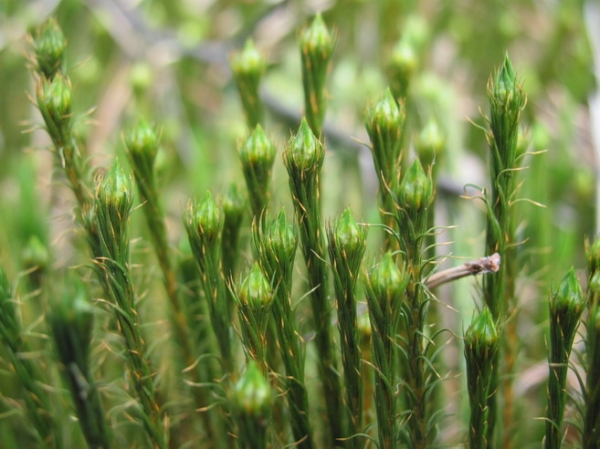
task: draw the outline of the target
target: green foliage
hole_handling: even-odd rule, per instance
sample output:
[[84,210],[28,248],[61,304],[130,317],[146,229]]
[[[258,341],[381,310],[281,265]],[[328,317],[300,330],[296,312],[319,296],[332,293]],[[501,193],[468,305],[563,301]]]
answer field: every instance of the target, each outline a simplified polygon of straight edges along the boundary
[[[581,240],[594,232],[594,166],[586,138],[587,97],[592,93],[594,62],[581,3],[447,2],[433,9],[420,2],[330,2],[320,15],[297,2],[206,2],[191,8],[186,2],[142,1],[128,8],[55,1],[54,19],[22,2],[0,7],[0,102],[8,112],[0,115],[0,313],[0,447],[195,447],[318,448],[474,447],[599,446],[599,241],[587,246],[587,290],[581,293],[576,274],[585,261]],[[539,300],[570,266],[574,266],[545,303]],[[488,85],[489,106],[480,105],[487,75],[500,63]],[[464,200],[475,184],[484,205]],[[33,122],[32,132],[23,133],[23,122]],[[30,44],[19,39],[31,30]]]

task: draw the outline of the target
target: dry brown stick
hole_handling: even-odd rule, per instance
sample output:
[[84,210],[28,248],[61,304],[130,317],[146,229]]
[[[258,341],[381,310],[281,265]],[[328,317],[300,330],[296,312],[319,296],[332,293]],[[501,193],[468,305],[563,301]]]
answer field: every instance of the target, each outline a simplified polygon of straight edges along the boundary
[[438,286],[469,275],[473,275],[491,273],[495,273],[500,269],[501,257],[498,253],[495,253],[490,256],[467,262],[459,266],[447,269],[433,274],[426,280],[425,284],[429,290],[431,290]]

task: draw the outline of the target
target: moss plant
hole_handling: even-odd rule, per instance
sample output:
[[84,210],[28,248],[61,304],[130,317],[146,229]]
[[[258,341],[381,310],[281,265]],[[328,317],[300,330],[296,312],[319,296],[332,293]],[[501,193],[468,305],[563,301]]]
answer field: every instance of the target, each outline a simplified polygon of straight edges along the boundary
[[231,65],[237,87],[244,110],[248,127],[253,129],[264,121],[264,107],[259,93],[261,79],[266,69],[266,63],[262,55],[255,46],[252,40],[248,39],[240,52],[235,53],[231,59]]
[[304,101],[304,112],[308,123],[314,135],[320,138],[325,117],[327,99],[325,86],[330,62],[335,45],[335,39],[328,29],[321,15],[317,14],[309,25],[300,32],[300,45]]
[[276,149],[274,145],[268,138],[259,124],[244,141],[239,148],[239,154],[246,183],[250,199],[252,213],[254,217],[260,217],[263,209],[269,205],[270,193],[270,184],[273,166],[276,154]]
[[405,316],[409,311],[403,302],[403,297],[408,284],[408,277],[404,269],[400,270],[395,262],[392,253],[387,252],[379,264],[368,274],[365,282],[367,303],[369,307],[369,313],[371,328],[371,342],[375,382],[375,407],[377,418],[378,445],[382,449],[394,448],[397,444],[398,427],[397,423],[398,413],[398,398],[396,392],[396,386],[399,379],[399,372],[398,353],[395,342],[400,324]]
[[549,303],[550,313],[550,331],[548,399],[545,446],[547,448],[560,448],[562,443],[562,434],[561,430],[567,396],[566,378],[569,367],[569,359],[574,339],[580,323],[581,314],[584,312],[585,300],[573,268],[571,268],[565,276],[555,291],[551,294]]
[[[352,216],[350,210],[346,209],[339,219],[327,228],[328,242],[328,248],[333,274],[341,345],[342,363],[344,369],[345,397],[345,405],[349,419],[347,426],[347,432],[349,437],[360,433],[362,429],[362,367],[358,328],[357,311],[357,283],[362,260],[366,247],[367,228],[358,225]],[[362,442],[357,438],[348,441],[348,446],[358,448]]]
[[270,310],[271,303],[273,299],[273,292],[269,281],[265,276],[259,264],[255,262],[252,267],[249,273],[241,282],[237,290],[238,312],[241,330],[242,339],[248,359],[252,359],[266,376],[269,370],[266,353],[267,340],[266,335],[269,322]]
[[[568,18],[537,15],[543,8],[510,0],[511,12],[496,2],[475,21],[461,1],[423,9],[415,2],[328,2],[327,11],[306,20],[307,9],[298,2],[201,2],[191,15],[188,2],[156,1],[150,9],[101,10],[58,1],[56,16],[72,25],[63,33],[56,19],[45,20],[32,32],[30,64],[32,96],[40,115],[26,104],[26,71],[11,47],[23,26],[38,18],[18,15],[22,1],[0,10],[0,20],[15,22],[0,31],[0,102],[8,113],[0,115],[0,342],[0,447],[76,447],[330,448],[523,447],[600,446],[600,239],[587,246],[587,289],[584,295],[575,276],[583,259],[579,236],[592,230],[594,176],[572,144],[586,101],[593,54],[578,32],[585,22],[581,8],[566,8]],[[490,79],[487,91],[490,107],[483,134],[462,124],[476,96],[480,94],[498,43],[520,52],[525,38],[527,50],[558,57],[529,62],[528,73],[535,107],[525,112],[526,97],[508,57]],[[527,141],[519,131],[524,114],[545,130],[534,151],[550,147],[546,161],[529,175]],[[530,197],[539,193],[560,222],[519,208],[521,178]],[[487,218],[459,199],[463,183],[479,182]],[[111,148],[121,131],[112,131],[142,104],[147,116],[122,130],[124,148]],[[180,207],[189,183],[211,192]],[[33,120],[47,133],[20,134],[17,122]],[[535,37],[514,18],[525,11],[538,25]],[[546,280],[568,273],[542,306]],[[368,150],[356,142],[363,104]],[[489,168],[462,171],[470,159],[489,159]],[[549,29],[574,47],[538,38]],[[280,164],[275,144],[288,136]],[[580,392],[569,383],[570,367],[580,382]],[[531,376],[548,363],[549,378]],[[51,154],[23,150],[46,144]],[[547,126],[548,101],[557,112]],[[474,305],[467,287],[482,295]],[[440,259],[446,237],[450,256]],[[448,47],[459,57],[445,62]],[[269,50],[268,65],[257,46]],[[324,19],[340,29],[339,35],[326,26]],[[228,55],[230,49],[246,42],[241,51]],[[370,149],[373,167],[362,157]]]
[[202,284],[208,303],[212,327],[217,339],[224,373],[228,373],[233,367],[233,359],[232,338],[229,325],[233,310],[233,304],[230,305],[221,268],[221,243],[223,224],[222,211],[208,191],[204,200],[200,202],[193,202],[189,204],[184,217],[184,222],[192,251],[200,269]]
[[587,448],[599,447],[600,443],[600,328],[600,241],[598,237],[591,245],[587,245],[587,272],[588,276],[587,299],[588,314],[586,324],[587,336],[586,347],[587,351],[585,363],[587,378],[584,393],[583,432],[582,433],[582,447]]
[[284,210],[281,210],[276,219],[269,223],[262,220],[253,224],[252,245],[254,254],[273,286],[274,296],[272,310],[277,336],[277,343],[285,370],[284,384],[290,415],[290,422],[294,439],[299,447],[307,449],[316,447],[309,419],[309,409],[308,394],[305,382],[305,357],[304,342],[298,334],[292,301],[292,286],[294,263],[298,243],[297,230],[287,220]]
[[429,209],[433,202],[434,192],[430,174],[425,173],[419,160],[415,159],[407,171],[395,193],[398,207],[397,218],[399,231],[398,236],[401,251],[405,254],[409,281],[406,290],[406,303],[410,312],[405,315],[406,325],[403,347],[403,353],[408,370],[407,377],[406,404],[410,411],[408,418],[407,429],[410,441],[418,448],[426,447],[431,439],[429,421],[427,414],[427,398],[435,384],[428,379],[429,361],[427,351],[429,345],[424,333],[429,305],[429,298],[422,282],[425,277],[427,261],[424,256],[424,244],[427,233]]
[[62,293],[53,306],[50,318],[50,324],[58,358],[62,366],[62,372],[71,395],[77,416],[85,438],[90,448],[107,449],[112,445],[110,428],[107,422],[102,400],[90,366],[91,341],[94,309],[86,297],[86,293],[82,284],[71,280],[67,285],[73,285]]
[[493,380],[494,363],[496,363],[500,340],[491,312],[487,307],[475,317],[465,334],[465,354],[467,369],[467,382],[471,412],[469,426],[469,444],[472,449],[484,449],[494,447],[494,443],[488,439],[491,415],[488,406],[488,402],[490,395],[495,393],[492,389],[494,385]]
[[234,418],[237,423],[238,433],[237,441],[239,449],[264,449],[268,448],[269,425],[271,420],[273,397],[270,385],[255,361],[251,360],[248,364],[245,372],[235,386],[233,390],[233,401]]
[[45,387],[43,380],[45,376],[38,364],[24,356],[30,351],[29,346],[23,337],[23,332],[18,317],[17,301],[14,297],[4,269],[0,266],[0,337],[7,350],[7,354],[11,369],[19,380],[25,390],[23,398],[29,419],[36,433],[37,439],[41,447],[52,448],[62,448],[61,438],[57,424],[53,418],[52,399]]
[[133,200],[133,190],[131,180],[125,173],[116,159],[108,173],[96,186],[94,215],[100,243],[100,256],[95,259],[95,265],[104,284],[104,290],[110,293],[110,306],[114,313],[125,342],[129,373],[141,406],[141,414],[144,427],[153,446],[160,449],[168,447],[168,433],[164,423],[169,421],[157,399],[156,387],[153,380],[154,374],[148,355],[145,341],[141,333],[138,310],[129,267],[129,245],[128,222]]
[[[507,54],[502,66],[495,76],[491,78],[488,87],[488,96],[490,103],[489,128],[486,135],[490,148],[490,165],[491,191],[486,201],[488,205],[486,241],[486,254],[499,253],[504,261],[497,275],[484,278],[484,298],[502,334],[506,328],[506,343],[501,351],[506,373],[501,389],[499,384],[494,385],[493,392],[489,399],[490,417],[488,441],[493,441],[494,425],[498,411],[496,396],[501,391],[503,396],[503,435],[504,447],[511,447],[511,434],[510,428],[513,424],[514,400],[510,374],[515,366],[517,340],[515,314],[517,310],[517,297],[515,291],[515,284],[517,276],[515,222],[513,205],[516,199],[517,175],[520,162],[517,151],[520,116],[526,102],[526,96],[518,81],[510,60]],[[495,382],[499,382],[500,374],[496,372]],[[495,370],[499,369],[499,363],[494,363]]]
[[[388,89],[382,99],[374,106],[367,108],[365,116],[365,126],[371,142],[371,150],[379,185],[379,205],[383,223],[393,230],[398,231],[394,218],[395,205],[393,200],[392,185],[397,182],[402,173],[398,171],[401,161],[401,134],[405,118],[405,112],[403,103],[398,103]],[[387,249],[391,248],[394,241],[390,235],[386,235],[383,246]]]
[[297,133],[291,138],[283,155],[285,165],[289,175],[289,183],[299,230],[302,251],[307,268],[310,289],[311,306],[316,335],[315,337],[317,350],[319,354],[319,374],[322,382],[332,440],[331,444],[336,445],[335,440],[344,434],[339,418],[340,414],[341,394],[340,380],[337,372],[336,357],[330,323],[331,319],[331,305],[328,294],[328,282],[329,272],[326,262],[324,233],[321,221],[320,186],[320,173],[324,158],[324,146],[315,136],[311,130],[307,121],[303,120]]

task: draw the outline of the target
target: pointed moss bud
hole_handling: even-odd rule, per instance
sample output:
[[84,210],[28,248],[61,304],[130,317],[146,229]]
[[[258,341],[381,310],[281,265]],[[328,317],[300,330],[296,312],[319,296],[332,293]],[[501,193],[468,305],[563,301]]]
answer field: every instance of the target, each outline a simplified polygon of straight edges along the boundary
[[253,129],[257,125],[263,121],[264,111],[263,104],[260,99],[259,92],[260,82],[267,66],[263,56],[256,48],[252,40],[248,39],[242,51],[234,54],[231,60],[231,66],[246,116],[249,128]]
[[[184,224],[188,234],[189,242],[197,262],[200,264],[201,270],[211,270],[208,274],[216,280],[219,276],[214,270],[218,269],[218,265],[214,266],[220,260],[222,252],[221,245],[223,224],[224,224],[221,211],[208,190],[205,199],[200,202],[191,202],[184,214]],[[211,260],[206,260],[208,256]]]
[[246,371],[234,387],[233,396],[234,414],[238,427],[238,441],[242,449],[261,449],[266,448],[267,442],[267,429],[269,428],[272,411],[273,396],[269,382],[265,378],[257,365],[254,361],[250,361]]
[[129,128],[125,133],[124,140],[127,151],[133,163],[134,169],[139,166],[139,170],[143,173],[152,173],[154,163],[158,150],[158,136],[155,127],[151,126],[146,120],[142,118],[134,125]]
[[66,139],[65,134],[70,130],[71,120],[71,86],[68,78],[60,74],[50,80],[43,78],[39,79],[36,89],[37,104],[46,126],[47,130],[56,147],[60,147],[64,145]]
[[401,40],[394,48],[388,68],[389,83],[393,94],[396,99],[403,99],[407,97],[409,86],[417,67],[418,60],[417,55],[412,45],[407,40]]
[[343,266],[344,270],[336,270],[340,276],[343,273],[351,277],[352,281],[356,280],[361,263],[366,247],[367,228],[356,223],[349,208],[347,208],[336,222],[328,227],[329,251],[332,263],[337,267]]
[[380,190],[386,193],[396,175],[395,174],[398,169],[400,160],[401,134],[405,118],[405,114],[404,105],[395,100],[389,88],[388,87],[385,94],[375,106],[368,107],[365,117],[365,126],[371,142],[371,149],[375,167],[380,184]]
[[239,148],[239,153],[243,171],[252,205],[252,211],[255,216],[260,216],[264,208],[268,206],[270,195],[269,189],[271,180],[272,170],[276,155],[276,149],[274,145],[268,138],[259,124]]
[[486,441],[489,429],[493,429],[494,423],[489,420],[489,408],[487,404],[489,399],[495,392],[491,390],[494,366],[500,342],[499,336],[490,311],[487,307],[474,319],[465,334],[464,340],[467,369],[467,384],[469,396],[471,413],[469,431],[469,438],[471,447],[487,447]]
[[335,44],[335,39],[327,28],[320,14],[317,14],[311,24],[300,33],[300,44],[305,105],[305,114],[312,130],[316,136],[320,136],[325,115],[326,104],[325,85],[328,68]]
[[204,241],[211,242],[215,242],[220,238],[223,225],[222,212],[208,190],[205,197],[195,208],[196,212],[191,217],[193,225]]
[[65,37],[60,27],[54,18],[50,18],[41,25],[38,30],[33,43],[36,59],[36,70],[46,78],[51,79],[59,72],[63,70],[65,57],[64,56],[67,45]]
[[416,152],[426,172],[433,169],[435,163],[442,153],[446,142],[445,136],[435,120],[430,120],[423,128],[419,134],[415,138],[414,144]]
[[341,217],[336,222],[334,228],[334,234],[335,241],[340,247],[344,247],[349,254],[362,253],[365,247],[366,228],[358,225],[354,218],[350,209],[346,208]]
[[265,276],[258,262],[254,262],[251,270],[247,277],[241,282],[238,295],[241,305],[249,306],[256,310],[263,309],[269,305],[273,297],[272,289],[269,281]]
[[588,276],[591,276],[595,273],[600,270],[600,236],[598,236],[591,245],[586,241],[586,252],[587,264]]
[[[550,306],[552,316],[560,317],[561,316],[566,317],[570,315],[580,316],[585,305],[584,297],[573,267],[571,267],[567,274],[564,277],[555,292],[551,295]],[[564,321],[561,325],[566,325]]]
[[325,152],[323,144],[316,138],[308,124],[307,120],[304,117],[297,133],[291,138],[283,155],[284,162],[289,173],[291,169],[299,172],[304,170],[311,171],[316,171],[320,169],[324,160]]
[[492,145],[493,155],[491,159],[492,167],[492,175],[494,179],[507,169],[512,169],[516,167],[517,149],[520,114],[526,103],[526,96],[518,82],[508,55],[506,55],[502,68],[497,72],[496,76],[491,78],[488,87],[488,95],[491,113],[490,122],[490,133],[488,137]]
[[132,206],[134,197],[131,177],[126,174],[117,157],[96,191],[96,197],[99,208],[108,210],[110,218],[122,222],[126,221]]
[[127,229],[129,216],[133,202],[133,191],[131,178],[125,174],[118,160],[116,158],[112,166],[96,189],[95,198],[95,211],[94,216],[96,220],[93,229],[97,230],[100,245],[99,250],[101,256],[115,261],[123,266],[128,262],[129,246]]
[[238,313],[244,346],[249,356],[261,364],[266,364],[265,356],[266,333],[270,315],[270,306],[273,299],[273,291],[270,282],[265,276],[258,262],[254,262],[251,271],[238,287],[237,299],[239,306]]
[[381,301],[383,300],[388,301],[392,298],[401,296],[404,292],[406,288],[406,276],[398,267],[391,252],[387,251],[382,260],[369,275],[369,282],[375,296]]
[[429,207],[433,200],[433,190],[432,181],[430,175],[426,174],[419,159],[415,159],[409,168],[400,185],[397,194],[399,205],[408,212],[409,216],[413,219]]
[[499,342],[499,336],[490,311],[487,306],[472,322],[465,334],[465,348],[479,365],[483,366],[491,360],[490,355],[497,349]]
[[508,55],[506,53],[503,65],[497,74],[493,86],[493,95],[495,98],[503,103],[507,103],[513,94],[516,87],[516,76]]
[[557,288],[550,296],[549,306],[550,312],[549,372],[548,389],[548,404],[546,418],[546,436],[545,447],[560,447],[563,435],[561,430],[567,396],[566,380],[569,360],[575,335],[579,326],[581,315],[585,307],[585,300],[573,268],[571,267]]
[[303,55],[308,55],[312,57],[317,58],[326,63],[329,59],[333,51],[335,44],[335,39],[329,31],[320,13],[317,13],[310,25],[301,32],[300,39],[301,48]]
[[267,227],[263,240],[264,247],[270,260],[272,266],[279,265],[282,267],[293,268],[293,265],[298,244],[297,232],[292,224],[288,222],[284,209],[281,209],[275,220],[272,221]]

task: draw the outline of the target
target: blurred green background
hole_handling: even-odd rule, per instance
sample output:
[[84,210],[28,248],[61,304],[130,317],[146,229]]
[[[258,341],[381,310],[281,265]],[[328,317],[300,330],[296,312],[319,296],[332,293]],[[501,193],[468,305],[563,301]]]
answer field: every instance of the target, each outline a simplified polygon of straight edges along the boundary
[[[55,170],[39,115],[30,97],[35,83],[28,69],[29,33],[51,14],[57,18],[69,42],[67,57],[80,139],[86,143],[85,156],[92,166],[108,166],[114,155],[122,152],[121,127],[141,114],[158,123],[163,135],[159,166],[172,243],[176,246],[184,235],[180,217],[188,198],[202,195],[207,188],[224,193],[232,181],[243,185],[236,147],[246,132],[243,112],[229,67],[229,56],[251,37],[270,62],[262,89],[269,113],[267,131],[278,143],[280,152],[302,115],[302,87],[297,32],[319,10],[338,38],[330,75],[326,131],[328,150],[324,171],[324,218],[328,220],[350,205],[356,217],[377,223],[376,184],[363,123],[364,108],[378,99],[389,85],[388,70],[391,59],[400,54],[407,70],[410,126],[414,137],[432,120],[439,125],[446,142],[437,164],[439,177],[436,225],[457,227],[439,233],[438,243],[453,242],[438,250],[459,257],[482,257],[485,225],[483,203],[462,196],[477,196],[487,183],[487,145],[481,128],[487,111],[486,84],[507,51],[529,97],[524,116],[523,149],[537,155],[527,156],[520,196],[544,205],[520,204],[521,274],[518,286],[522,308],[521,338],[532,343],[522,351],[523,371],[515,389],[524,395],[540,384],[539,363],[543,358],[547,290],[571,266],[584,268],[584,239],[596,235],[596,162],[592,138],[593,118],[588,103],[596,88],[593,51],[587,31],[594,28],[594,2],[525,0],[371,1],[362,0],[298,1],[138,0],[38,1],[0,0],[0,260],[13,279],[28,266],[28,259],[36,255],[33,236],[50,249],[55,267],[83,262],[71,246],[73,199]],[[474,307],[475,282],[463,281],[439,293],[458,313],[449,318],[451,329],[460,334]],[[285,169],[278,156],[275,170],[273,205],[290,205]],[[379,256],[380,233],[371,232],[368,262]],[[542,416],[543,404],[529,413]]]

